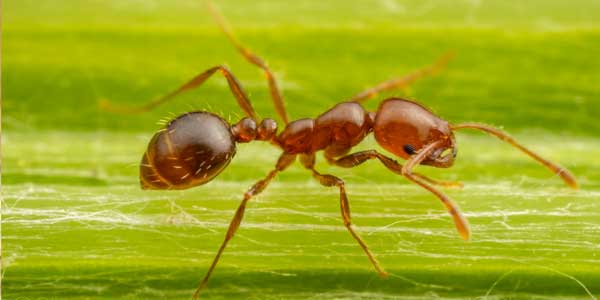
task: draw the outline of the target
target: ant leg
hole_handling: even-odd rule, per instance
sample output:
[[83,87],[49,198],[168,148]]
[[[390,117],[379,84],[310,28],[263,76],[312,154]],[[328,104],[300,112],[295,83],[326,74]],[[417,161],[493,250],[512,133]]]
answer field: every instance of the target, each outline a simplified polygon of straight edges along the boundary
[[431,178],[428,177],[419,173],[413,172],[414,176],[419,178],[428,183],[439,186],[449,188],[463,188],[464,186],[465,185],[461,182],[457,181],[447,181],[439,180]]
[[360,103],[370,99],[377,95],[379,92],[395,89],[403,88],[408,86],[417,80],[430,75],[434,75],[444,68],[454,55],[452,52],[448,52],[440,57],[434,64],[415,71],[403,77],[397,78],[382,82],[371,88],[365,90],[355,95],[348,101],[352,101]]
[[[402,168],[402,165],[391,159],[385,156],[374,150],[367,150],[349,154],[345,156],[338,158],[334,158],[326,156],[328,162],[334,165],[345,168],[351,168],[355,166],[359,165],[368,160],[374,159],[378,159],[383,162],[387,160],[391,160],[396,165],[400,168]],[[431,184],[449,188],[461,188],[464,186],[461,182],[449,181],[444,181],[430,178],[426,176],[419,173],[414,172],[413,175],[418,178]]]
[[438,197],[451,215],[455,224],[456,229],[464,240],[468,240],[470,237],[470,231],[468,221],[464,217],[460,211],[459,208],[451,199],[441,192],[428,184],[415,175],[412,171],[413,168],[419,164],[438,147],[441,141],[436,141],[424,147],[416,154],[411,157],[404,166],[400,166],[391,159],[382,160],[382,163],[389,169],[404,176],[404,177],[426,189]]
[[242,222],[247,202],[254,196],[262,192],[277,174],[282,171],[295,161],[296,155],[282,154],[279,159],[274,170],[273,170],[263,179],[255,183],[244,195],[243,199],[230,223],[229,227],[224,240],[221,245],[213,261],[206,274],[198,286],[193,295],[193,299],[198,299],[201,290],[205,287],[223,252],[228,243],[233,237]]
[[[367,160],[376,158],[384,164],[384,166],[393,172],[404,176],[436,195],[440,199],[452,216],[456,227],[462,238],[466,240],[469,239],[470,233],[468,222],[462,215],[458,207],[454,202],[441,192],[426,183],[438,182],[417,173],[412,172],[412,169],[422,161],[438,144],[434,143],[427,146],[416,155],[410,158],[405,166],[401,165],[395,160],[373,150],[363,151],[348,155],[333,161],[338,166],[349,168],[360,164]],[[457,185],[462,183],[453,183]]]
[[345,184],[343,180],[332,175],[326,174],[322,174],[315,170],[314,166],[315,162],[315,157],[313,153],[309,155],[302,155],[300,158],[303,165],[312,172],[312,176],[322,185],[328,187],[338,186],[340,193],[340,205],[341,213],[344,223],[344,225],[348,230],[352,236],[359,244],[366,254],[380,276],[386,278],[389,274],[384,271],[377,260],[371,252],[366,244],[359,235],[359,234],[355,232],[351,219],[350,207],[345,189]]
[[487,125],[475,123],[462,123],[464,124],[451,125],[451,130],[456,130],[468,128],[480,130],[490,134],[504,141],[517,148],[531,157],[562,178],[565,183],[574,189],[578,189],[578,184],[573,174],[567,169],[557,164],[543,158],[534,152],[520,144],[506,133],[496,128]]
[[219,65],[211,68],[199,74],[175,90],[168,94],[144,105],[139,107],[127,107],[115,105],[103,100],[100,104],[102,109],[109,111],[120,113],[137,113],[149,111],[186,91],[199,87],[201,85],[209,78],[218,71],[226,78],[232,93],[235,97],[239,105],[248,116],[256,120],[257,116],[246,93],[243,89],[240,83],[234,76],[228,68],[222,65]]
[[263,70],[268,82],[271,97],[277,113],[286,125],[289,123],[289,118],[286,111],[283,97],[273,73],[269,68],[265,61],[245,47],[240,42],[235,36],[224,16],[220,12],[218,8],[210,0],[207,1],[207,5],[213,17],[223,32],[234,46],[248,62],[258,67]]

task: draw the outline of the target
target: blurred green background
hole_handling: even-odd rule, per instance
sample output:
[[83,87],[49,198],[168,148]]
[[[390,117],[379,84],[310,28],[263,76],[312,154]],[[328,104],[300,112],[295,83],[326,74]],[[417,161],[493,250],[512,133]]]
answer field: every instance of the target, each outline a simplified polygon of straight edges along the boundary
[[[313,117],[367,87],[427,65],[449,49],[458,55],[439,76],[422,80],[409,89],[380,95],[365,106],[375,110],[379,99],[398,95],[420,101],[450,122],[479,121],[503,127],[533,149],[573,170],[583,187],[579,192],[567,189],[558,178],[522,154],[488,136],[458,133],[459,157],[453,169],[439,170],[424,167],[420,171],[433,177],[464,182],[466,188],[445,190],[462,208],[472,225],[473,241],[461,242],[438,200],[372,161],[352,170],[333,168],[319,161],[319,170],[340,176],[347,181],[355,225],[392,278],[380,280],[341,223],[337,191],[321,187],[298,165],[281,174],[268,190],[251,203],[241,228],[225,253],[203,297],[215,299],[596,299],[600,294],[600,125],[596,118],[600,113],[600,2],[592,0],[562,1],[399,1],[217,1],[242,42],[266,59],[278,77],[292,118]],[[240,57],[216,26],[201,1],[116,0],[104,1],[5,0],[2,4],[2,142],[2,228],[3,296],[7,299],[187,299],[211,261],[243,192],[272,168],[278,150],[261,142],[240,146],[232,165],[211,184],[186,191],[139,191],[137,164],[160,120],[193,110],[210,110],[234,121],[242,115],[222,78],[211,79],[203,87],[149,113],[138,115],[116,115],[98,110],[101,98],[132,106],[159,97],[208,67],[225,63],[242,82],[260,115],[275,117],[262,73]],[[359,149],[378,147],[370,138]]]

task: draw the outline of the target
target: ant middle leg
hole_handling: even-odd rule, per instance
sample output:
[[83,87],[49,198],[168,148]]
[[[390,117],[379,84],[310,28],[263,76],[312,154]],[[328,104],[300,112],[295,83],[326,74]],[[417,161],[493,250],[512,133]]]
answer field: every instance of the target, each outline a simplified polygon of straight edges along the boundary
[[105,110],[120,113],[136,113],[147,112],[160,105],[185,92],[199,87],[209,78],[218,71],[225,77],[232,93],[237,100],[238,104],[247,115],[257,121],[257,115],[248,97],[241,84],[228,68],[222,65],[221,65],[210,68],[199,74],[175,90],[166,95],[139,107],[131,107],[116,105],[107,101],[102,101],[100,104],[101,108]]
[[205,287],[221,256],[228,243],[234,236],[242,221],[247,203],[250,199],[263,191],[274,177],[280,172],[284,170],[295,161],[296,155],[292,155],[283,153],[279,158],[275,168],[263,179],[257,182],[247,191],[245,193],[242,201],[237,209],[235,214],[231,221],[225,237],[220,247],[207,272],[195,291],[192,299],[198,299],[201,290]]
[[289,118],[286,111],[282,94],[278,86],[275,76],[264,60],[244,46],[241,43],[234,34],[229,24],[225,18],[220,12],[217,6],[215,6],[210,0],[206,2],[210,12],[220,28],[229,40],[247,61],[263,70],[268,82],[271,97],[277,113],[286,125],[289,123]]
[[311,171],[314,178],[322,185],[328,187],[338,187],[340,192],[340,207],[344,225],[348,230],[354,239],[357,241],[380,276],[385,278],[389,275],[380,265],[378,261],[360,236],[354,229],[354,227],[351,221],[351,215],[349,203],[345,188],[345,184],[343,180],[335,176],[327,174],[322,174],[315,170],[314,166],[315,162],[315,155],[312,154],[301,155],[300,160],[304,167]]
[[434,75],[446,66],[448,62],[452,59],[454,55],[452,52],[448,52],[440,57],[436,62],[431,65],[422,68],[402,77],[396,78],[382,82],[357,94],[348,100],[360,103],[365,102],[374,97],[380,92],[403,88],[407,87],[419,79],[427,76]]
[[[329,163],[340,167],[347,168],[351,168],[359,165],[368,160],[375,159],[379,160],[385,164],[387,160],[391,160],[393,162],[387,162],[389,164],[395,164],[401,168],[402,166],[398,162],[387,157],[374,150],[366,150],[354,153],[353,153],[337,158],[332,157],[326,150],[325,155],[326,158]],[[419,173],[413,172],[414,176],[434,185],[450,188],[461,188],[464,186],[463,183],[455,181],[446,181],[430,178],[426,176]]]

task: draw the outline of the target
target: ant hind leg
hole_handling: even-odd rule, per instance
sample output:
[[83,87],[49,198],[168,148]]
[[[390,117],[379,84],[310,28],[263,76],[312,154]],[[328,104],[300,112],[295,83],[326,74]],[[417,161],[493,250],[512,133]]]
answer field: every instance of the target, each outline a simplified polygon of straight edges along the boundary
[[220,12],[217,6],[212,3],[212,1],[208,0],[207,5],[211,14],[220,28],[229,40],[240,53],[247,61],[263,70],[267,79],[271,97],[277,113],[286,125],[289,123],[289,118],[286,111],[284,101],[275,76],[264,60],[244,46],[241,43],[236,37],[224,16]]
[[119,113],[140,113],[149,111],[162,104],[187,91],[197,88],[218,71],[225,77],[232,93],[237,100],[238,104],[247,115],[257,121],[257,115],[248,97],[241,84],[228,68],[222,65],[219,65],[211,68],[197,75],[184,84],[168,94],[153,101],[139,107],[131,107],[116,105],[103,99],[100,103],[101,109],[112,112]]
[[278,173],[282,171],[295,161],[296,155],[282,154],[279,159],[274,170],[273,170],[263,179],[257,182],[245,193],[242,201],[238,207],[234,216],[231,221],[224,240],[222,243],[207,272],[195,291],[193,295],[193,299],[198,299],[201,290],[205,287],[221,256],[228,243],[234,236],[242,221],[247,203],[250,199],[264,190],[270,182]]

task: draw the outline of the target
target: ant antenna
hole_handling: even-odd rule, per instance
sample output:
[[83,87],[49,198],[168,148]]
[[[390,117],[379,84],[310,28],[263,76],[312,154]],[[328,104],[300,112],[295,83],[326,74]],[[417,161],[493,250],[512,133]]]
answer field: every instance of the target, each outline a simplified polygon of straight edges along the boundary
[[560,176],[567,185],[574,189],[579,189],[579,186],[575,178],[571,172],[565,168],[542,157],[519,143],[506,133],[496,128],[486,125],[478,123],[461,123],[463,124],[451,125],[451,130],[470,129],[474,129],[486,132],[504,141],[517,148],[543,165],[554,173]]

